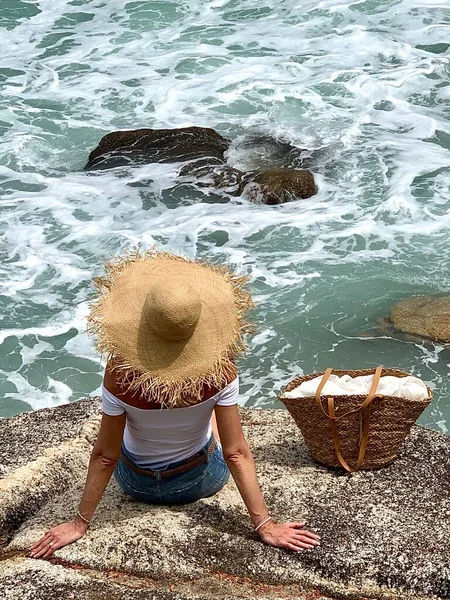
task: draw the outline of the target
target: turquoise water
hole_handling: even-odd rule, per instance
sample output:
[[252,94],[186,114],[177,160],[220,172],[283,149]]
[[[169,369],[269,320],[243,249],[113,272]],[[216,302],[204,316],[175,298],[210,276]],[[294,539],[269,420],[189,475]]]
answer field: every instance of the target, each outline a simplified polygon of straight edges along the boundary
[[[360,368],[382,364],[414,372],[432,385],[436,399],[420,421],[445,432],[450,426],[448,369],[450,352],[445,346],[412,340],[378,326],[396,300],[413,295],[449,293],[450,152],[450,8],[447,0],[368,0],[359,2],[272,0],[127,1],[123,0],[3,0],[0,10],[0,153],[1,259],[0,416],[72,401],[98,391],[103,367],[84,331],[91,277],[100,273],[104,259],[135,244],[159,247],[190,256],[230,262],[238,272],[249,274],[257,303],[254,319],[259,328],[241,365],[243,405],[274,406],[277,390],[295,375],[330,367]],[[104,134],[116,128],[210,126],[234,141],[228,162],[246,169],[276,161],[267,145],[245,143],[254,137],[279,136],[309,151],[320,193],[314,198],[277,207],[255,206],[238,197],[221,204],[202,190],[190,189],[176,181],[177,165],[149,165],[128,170],[90,173],[81,172],[89,152]]]

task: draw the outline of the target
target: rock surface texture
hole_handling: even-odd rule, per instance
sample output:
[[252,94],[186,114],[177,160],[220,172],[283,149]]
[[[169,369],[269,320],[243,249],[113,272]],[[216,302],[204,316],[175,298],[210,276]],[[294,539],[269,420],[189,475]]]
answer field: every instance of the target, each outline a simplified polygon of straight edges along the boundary
[[215,163],[225,162],[224,154],[229,146],[229,142],[214,130],[209,128],[195,127],[188,127],[175,129],[144,129],[117,131],[106,135],[101,139],[97,147],[90,153],[88,161],[85,167],[86,170],[109,168],[133,163],[168,163],[186,161],[195,159],[210,158]]
[[420,296],[411,298],[403,299],[393,306],[390,317],[394,327],[406,333],[432,339],[436,341],[446,342],[450,342],[450,296]]
[[250,200],[258,204],[264,204],[273,205],[286,203],[294,199],[306,199],[315,195],[317,190],[312,173],[306,170],[300,170],[285,168],[277,168],[260,172],[254,175],[243,191],[245,196]]
[[258,204],[280,204],[297,199],[306,199],[316,194],[317,190],[312,173],[306,170],[280,167],[257,172],[243,172],[227,164],[225,154],[231,142],[212,129],[200,127],[189,127],[175,129],[143,129],[113,132],[104,136],[96,147],[90,154],[85,170],[105,169],[132,164],[184,162],[178,175],[202,187],[213,187],[223,193],[233,195],[241,195]]
[[0,436],[4,476],[0,483],[0,533],[4,539],[0,560],[0,598],[7,600],[116,600],[144,600],[233,599],[244,598],[317,600],[321,598],[384,599],[448,598],[450,594],[450,438],[422,427],[414,427],[396,462],[384,470],[349,475],[318,466],[312,460],[295,425],[286,411],[241,410],[244,428],[256,460],[260,480],[270,511],[278,519],[302,519],[321,534],[323,544],[317,550],[295,553],[263,545],[250,528],[247,514],[233,481],[216,496],[186,506],[156,507],[136,502],[126,496],[112,480],[87,535],[75,544],[60,550],[49,560],[28,559],[26,550],[48,528],[75,515],[83,484],[89,454],[99,423],[99,400],[91,399],[70,405],[36,412],[0,421]]

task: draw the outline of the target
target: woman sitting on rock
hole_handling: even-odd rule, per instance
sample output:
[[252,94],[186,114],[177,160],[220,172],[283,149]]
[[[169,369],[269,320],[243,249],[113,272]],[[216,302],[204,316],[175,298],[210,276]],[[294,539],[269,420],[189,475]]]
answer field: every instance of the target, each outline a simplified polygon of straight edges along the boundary
[[94,280],[99,293],[89,317],[90,330],[97,336],[99,351],[110,356],[105,373],[102,394],[103,413],[100,431],[91,456],[86,483],[76,518],[51,529],[32,547],[31,556],[41,559],[84,536],[113,472],[124,492],[143,503],[172,505],[188,503],[216,494],[226,484],[231,472],[248,511],[255,530],[264,542],[292,550],[311,549],[319,544],[318,536],[304,529],[304,522],[277,523],[269,516],[257,479],[253,457],[243,433],[238,407],[238,379],[234,359],[244,348],[242,336],[249,329],[242,319],[252,304],[250,295],[243,287],[246,278],[237,278],[227,270],[165,253],[152,251],[125,256],[108,265],[105,277]]

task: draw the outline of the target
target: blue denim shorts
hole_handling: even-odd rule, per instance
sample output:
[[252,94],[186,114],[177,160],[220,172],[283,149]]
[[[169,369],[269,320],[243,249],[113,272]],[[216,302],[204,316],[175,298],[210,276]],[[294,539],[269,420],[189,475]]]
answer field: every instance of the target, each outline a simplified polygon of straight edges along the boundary
[[[182,472],[162,477],[163,473],[179,467],[186,464],[186,460],[172,463],[159,470],[151,471],[147,474],[139,473],[130,468],[122,458],[118,462],[114,474],[117,481],[125,493],[142,502],[153,504],[165,504],[169,505],[190,503],[202,498],[212,496],[222,489],[227,482],[230,474],[223,455],[220,445],[216,443],[213,451],[208,453],[211,440],[199,452],[205,456],[205,461]],[[141,470],[146,471],[135,464],[123,446],[122,453],[127,462]]]

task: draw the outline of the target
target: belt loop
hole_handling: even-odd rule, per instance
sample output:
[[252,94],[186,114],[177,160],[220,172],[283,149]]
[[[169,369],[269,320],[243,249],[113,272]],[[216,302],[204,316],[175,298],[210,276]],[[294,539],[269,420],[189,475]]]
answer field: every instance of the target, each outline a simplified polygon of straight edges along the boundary
[[207,463],[209,463],[211,458],[211,455],[213,451],[215,444],[215,438],[213,433],[212,436],[208,442],[207,446],[203,449],[203,453],[205,457]]
[[154,472],[155,474],[155,478],[157,482],[158,480],[158,483],[161,479],[161,472],[162,471],[158,470]]

